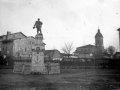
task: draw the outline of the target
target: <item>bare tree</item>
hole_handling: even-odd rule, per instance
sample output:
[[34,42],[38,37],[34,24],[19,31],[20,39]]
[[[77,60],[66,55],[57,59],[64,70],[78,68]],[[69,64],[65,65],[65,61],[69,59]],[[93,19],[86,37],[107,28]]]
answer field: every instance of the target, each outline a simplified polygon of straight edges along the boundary
[[69,42],[71,43],[65,43],[65,44],[61,49],[66,55],[67,53],[68,58],[69,57],[74,47],[73,46],[73,42]]
[[116,51],[115,47],[113,46],[109,46],[107,49],[108,52],[111,56],[111,58]]

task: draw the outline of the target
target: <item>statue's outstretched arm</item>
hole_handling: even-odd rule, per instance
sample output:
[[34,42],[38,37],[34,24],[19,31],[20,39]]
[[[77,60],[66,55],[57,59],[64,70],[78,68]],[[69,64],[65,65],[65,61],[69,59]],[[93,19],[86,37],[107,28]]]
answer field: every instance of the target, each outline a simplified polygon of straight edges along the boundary
[[36,25],[36,21],[33,28],[34,29]]

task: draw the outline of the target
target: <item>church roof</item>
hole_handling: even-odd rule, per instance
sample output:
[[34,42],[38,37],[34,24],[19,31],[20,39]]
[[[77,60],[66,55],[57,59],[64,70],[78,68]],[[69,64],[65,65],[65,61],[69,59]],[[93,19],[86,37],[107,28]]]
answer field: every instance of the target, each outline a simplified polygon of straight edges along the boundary
[[98,29],[98,31],[95,36],[95,38],[98,37],[103,37],[103,36],[100,31],[100,29]]
[[44,54],[46,55],[47,54],[54,53],[55,50],[45,50]]
[[84,46],[78,47],[79,48],[84,48],[95,47],[94,45],[89,44]]
[[47,55],[54,55],[55,51],[56,51],[60,52],[57,50],[45,50],[44,54]]

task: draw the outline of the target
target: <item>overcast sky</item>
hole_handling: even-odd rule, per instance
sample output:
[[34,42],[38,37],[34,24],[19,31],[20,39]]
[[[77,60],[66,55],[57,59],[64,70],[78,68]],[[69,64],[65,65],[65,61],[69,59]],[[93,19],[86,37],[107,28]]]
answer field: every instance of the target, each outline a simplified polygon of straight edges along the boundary
[[36,29],[33,29],[34,24],[37,19],[40,18],[40,19],[43,23],[42,30],[44,37],[44,41],[46,44],[46,49],[52,49],[56,48],[56,49],[60,50],[63,45],[64,47],[64,43],[72,42],[75,50],[77,46],[78,47],[89,44],[95,45],[95,34],[98,32],[98,26],[100,30],[104,37],[104,46],[105,48],[111,45],[117,48],[118,50],[119,42],[119,38],[118,34],[117,29],[120,28],[120,0],[0,0],[0,35],[6,34],[7,31],[11,31],[13,33],[21,31],[22,32],[26,35],[29,36],[35,36],[37,32]]

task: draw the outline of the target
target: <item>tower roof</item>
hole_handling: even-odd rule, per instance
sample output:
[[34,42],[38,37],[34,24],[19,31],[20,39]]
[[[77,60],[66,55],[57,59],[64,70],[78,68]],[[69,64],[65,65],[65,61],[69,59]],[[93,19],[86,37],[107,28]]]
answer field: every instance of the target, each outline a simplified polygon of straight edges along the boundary
[[98,37],[103,37],[103,36],[100,31],[100,29],[98,29],[98,31],[95,36],[95,38]]

